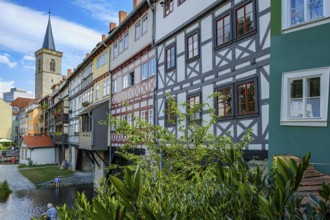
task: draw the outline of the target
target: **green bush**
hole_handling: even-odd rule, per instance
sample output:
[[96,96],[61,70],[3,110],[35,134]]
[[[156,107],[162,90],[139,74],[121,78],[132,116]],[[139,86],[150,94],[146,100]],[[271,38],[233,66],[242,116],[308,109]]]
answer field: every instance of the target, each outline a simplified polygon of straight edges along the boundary
[[[186,113],[182,113],[174,100],[170,99],[170,105],[177,118],[177,123],[179,136],[163,127],[157,126],[152,126],[136,117],[134,119],[134,125],[130,125],[127,121],[118,120],[110,116],[110,123],[117,125],[117,132],[125,136],[127,141],[120,149],[119,153],[130,163],[126,166],[110,165],[109,170],[122,169],[122,175],[111,175],[108,181],[104,180],[98,189],[98,195],[89,203],[83,193],[78,195],[74,207],[69,209],[65,206],[59,207],[59,215],[61,219],[189,219],[321,219],[329,209],[330,191],[329,185],[324,185],[320,194],[324,199],[323,203],[314,198],[315,205],[305,207],[301,206],[301,199],[296,193],[303,174],[309,163],[310,154],[309,153],[299,162],[283,157],[276,158],[267,175],[261,167],[251,168],[243,158],[242,150],[251,140],[251,131],[247,130],[245,136],[239,143],[235,143],[229,135],[217,136],[212,133],[213,127],[217,119],[212,108],[208,108],[204,105],[196,105]],[[209,121],[187,121],[194,113],[207,109]],[[142,157],[134,154],[134,148],[142,144],[148,148],[148,156]],[[188,109],[186,104],[181,104],[183,108]]]
[[2,198],[6,198],[11,192],[11,191],[8,185],[7,181],[3,181],[5,182],[0,182],[0,196],[1,200]]

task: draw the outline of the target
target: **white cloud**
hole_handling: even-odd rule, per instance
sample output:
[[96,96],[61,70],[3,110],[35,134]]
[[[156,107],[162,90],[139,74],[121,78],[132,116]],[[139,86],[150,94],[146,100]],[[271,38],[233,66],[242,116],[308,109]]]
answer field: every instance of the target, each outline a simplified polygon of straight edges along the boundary
[[[0,44],[0,48],[3,48],[7,51],[24,54],[23,60],[31,60],[35,51],[41,48],[46,30],[48,19],[48,14],[15,4],[9,1],[0,0],[0,33],[1,39]],[[63,59],[62,63],[63,69],[71,68],[82,62],[86,53],[91,51],[101,39],[101,33],[73,22],[68,21],[60,17],[52,16],[51,19],[53,33],[55,44],[57,50],[63,52]]]
[[0,97],[3,98],[3,93],[5,92],[9,92],[12,87],[13,89],[14,85],[14,81],[3,81],[0,77]]
[[31,61],[35,61],[35,57],[27,55],[26,54],[23,58],[24,60]]
[[7,65],[11,68],[15,67],[17,64],[17,62],[11,62],[9,56],[9,54],[5,54],[1,55],[0,53],[0,63],[6,64]]
[[109,23],[110,21],[113,22],[118,23],[118,12],[114,10],[110,0],[74,0],[73,3],[79,7],[83,8],[91,17],[103,22]]

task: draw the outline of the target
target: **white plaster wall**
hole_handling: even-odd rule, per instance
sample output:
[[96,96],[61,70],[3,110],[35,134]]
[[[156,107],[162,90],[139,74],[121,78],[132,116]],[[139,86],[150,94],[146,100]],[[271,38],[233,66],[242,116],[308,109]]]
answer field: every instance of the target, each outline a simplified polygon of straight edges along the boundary
[[198,14],[217,1],[218,0],[203,0],[203,4],[200,4],[201,0],[189,0],[180,5],[177,4],[177,1],[174,1],[174,8],[172,12],[164,18],[164,8],[160,5],[160,1],[157,2],[155,7],[156,13],[156,42],[177,28],[188,22],[192,19]]
[[[151,10],[149,9],[147,12],[140,16],[140,19],[130,26],[129,31],[129,42],[128,49],[123,51],[125,52],[119,54],[114,60],[113,57],[113,52],[111,52],[111,56],[110,68],[113,69],[124,62],[129,58],[131,57],[141,50],[146,46],[151,43],[152,39],[152,25],[153,15]],[[147,33],[146,33],[137,40],[135,40],[135,24],[140,21],[141,23],[141,28],[142,26],[142,19],[147,13],[148,15],[148,29]],[[113,44],[112,43],[112,47],[111,51],[113,50]],[[120,39],[119,37],[118,40]],[[118,45],[119,47],[119,42]]]
[[37,148],[33,149],[29,149],[30,155],[30,157],[33,162],[33,164],[52,164],[56,163],[55,157],[56,153],[56,149],[54,148]]

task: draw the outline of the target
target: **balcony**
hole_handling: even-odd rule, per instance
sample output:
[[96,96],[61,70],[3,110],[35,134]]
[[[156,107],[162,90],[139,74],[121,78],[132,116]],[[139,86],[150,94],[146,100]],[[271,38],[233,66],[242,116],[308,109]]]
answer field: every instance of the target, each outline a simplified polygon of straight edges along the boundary
[[80,141],[79,146],[80,144],[79,148],[82,149],[88,150],[92,150],[92,132],[80,132],[79,137]]
[[63,134],[57,135],[55,133],[55,143],[58,144],[66,144],[68,139],[68,135],[67,134]]
[[55,118],[55,122],[56,124],[63,123],[68,123],[68,114],[63,113],[61,114],[57,117]]

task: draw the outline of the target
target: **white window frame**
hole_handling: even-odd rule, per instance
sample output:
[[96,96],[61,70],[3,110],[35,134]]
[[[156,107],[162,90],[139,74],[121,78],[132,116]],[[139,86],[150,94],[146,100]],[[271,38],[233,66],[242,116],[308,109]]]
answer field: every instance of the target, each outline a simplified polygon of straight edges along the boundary
[[[288,0],[282,0],[282,27],[283,33],[287,33],[312,27],[326,23],[330,23],[330,1],[326,0],[323,0],[323,16],[322,16],[318,18],[305,21],[299,24],[293,25],[290,24],[291,18],[290,12],[291,6],[291,2]],[[306,2],[309,0],[303,0],[305,1],[304,5],[305,9],[305,14],[304,18],[306,18],[307,11],[307,7]]]
[[[330,70],[329,66],[324,68],[321,68],[295,71],[283,73],[282,78],[281,106],[281,115],[280,124],[284,126],[306,126],[323,127],[327,127],[328,113],[329,89],[329,80]],[[295,119],[289,118],[289,108],[290,86],[290,81],[296,79],[300,79],[313,78],[315,77],[320,77],[320,118],[301,118]]]
[[153,115],[154,117],[153,113],[153,109],[149,109],[148,116],[148,122],[151,126],[152,125],[154,124],[154,120],[153,117],[154,119]]
[[96,85],[95,92],[95,99],[98,100],[99,96],[99,85]]
[[146,32],[147,34],[148,28],[148,14],[144,15],[146,16],[143,16],[142,20],[141,31],[141,36],[143,36]]

